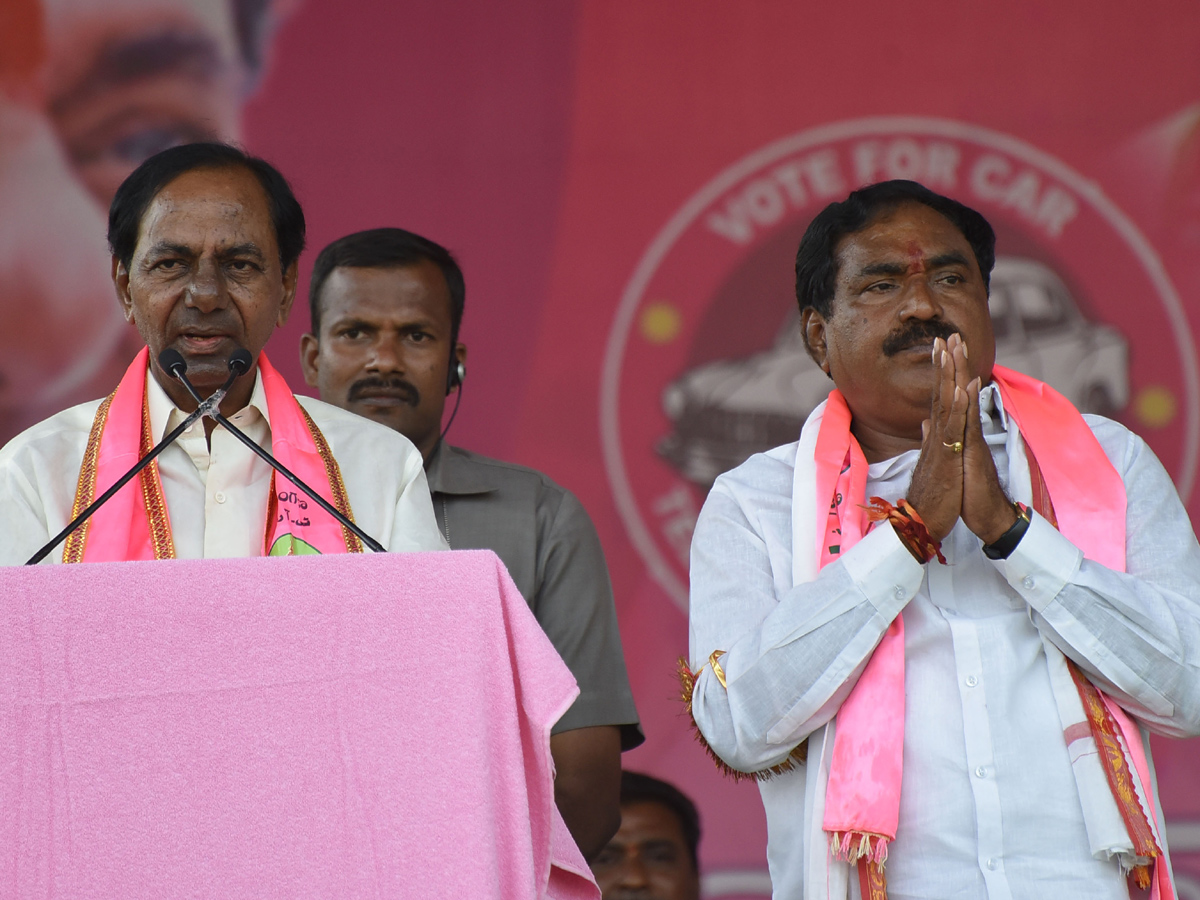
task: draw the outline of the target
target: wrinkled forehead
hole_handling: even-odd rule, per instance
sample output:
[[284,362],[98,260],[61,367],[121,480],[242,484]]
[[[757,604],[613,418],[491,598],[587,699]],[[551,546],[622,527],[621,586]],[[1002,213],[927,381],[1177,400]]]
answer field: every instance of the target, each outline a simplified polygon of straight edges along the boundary
[[234,244],[252,241],[265,253],[276,254],[278,250],[268,195],[252,171],[239,166],[217,168],[196,168],[180,174],[163,186],[148,202],[139,222],[138,245],[143,246],[148,237],[163,237],[165,232],[214,241],[218,244]]
[[382,266],[359,266],[341,265],[333,268],[319,289],[318,298],[323,320],[333,321],[334,317],[357,318],[369,321],[399,325],[419,322],[450,328],[452,324],[452,305],[445,279],[439,267],[429,259],[416,262]]
[[954,222],[936,209],[916,201],[903,201],[882,206],[859,228],[843,235],[836,241],[833,249],[834,261],[839,276],[846,274],[842,268],[850,256],[858,258],[873,256],[888,257],[896,261],[902,260],[918,266],[927,265],[932,257],[944,258],[958,253],[978,268],[974,252],[966,236]]

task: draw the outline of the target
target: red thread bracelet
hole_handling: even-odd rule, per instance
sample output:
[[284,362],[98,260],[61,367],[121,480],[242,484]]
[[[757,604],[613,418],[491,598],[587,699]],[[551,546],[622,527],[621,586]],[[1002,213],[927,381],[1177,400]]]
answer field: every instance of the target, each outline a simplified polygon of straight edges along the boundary
[[936,556],[940,563],[946,564],[946,560],[940,549],[942,543],[933,540],[925,524],[915,509],[902,497],[895,506],[880,497],[870,497],[870,506],[866,507],[870,521],[875,522],[886,520],[890,522],[900,538],[920,562],[926,563]]

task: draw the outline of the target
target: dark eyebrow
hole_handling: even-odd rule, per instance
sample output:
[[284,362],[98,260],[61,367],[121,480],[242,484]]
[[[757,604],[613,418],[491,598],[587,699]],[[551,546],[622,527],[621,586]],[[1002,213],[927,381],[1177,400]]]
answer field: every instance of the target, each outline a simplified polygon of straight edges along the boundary
[[[378,332],[393,327],[391,323],[380,324],[376,321],[370,321],[352,314],[331,318],[328,326],[331,331],[349,329]],[[431,318],[418,318],[395,326],[396,331],[403,334],[410,334],[414,332],[439,332],[438,322]]]
[[339,329],[378,330],[378,326],[361,318],[354,316],[346,316],[332,319],[329,324],[330,330]]
[[[159,241],[149,247],[146,256],[177,255],[191,258],[196,252],[190,247],[168,241]],[[218,255],[222,258],[229,258],[241,256],[249,256],[259,261],[265,259],[261,251],[252,241],[221,249]]]
[[929,268],[935,269],[958,265],[970,268],[970,261],[962,254],[956,251],[950,251],[934,257],[929,261]]
[[[890,276],[899,276],[905,274],[908,270],[907,264],[891,261],[870,264],[862,268],[858,273],[860,277],[881,275]],[[966,257],[956,251],[949,251],[931,258],[928,262],[927,267],[932,270],[955,266],[969,267],[969,262]]]
[[256,244],[249,242],[236,245],[220,250],[219,255],[224,258],[228,258],[238,256],[250,256],[260,261],[264,259],[263,254]]
[[192,250],[187,246],[165,241],[159,241],[152,245],[147,251],[147,256],[171,255],[186,256],[192,256]]
[[408,331],[420,330],[425,331],[438,330],[439,323],[431,317],[416,317],[404,323],[399,330]]
[[114,39],[105,44],[75,87],[54,101],[52,108],[55,113],[59,113],[105,89],[134,83],[158,75],[175,74],[203,81],[213,80],[224,66],[219,46],[213,38],[204,32],[183,29],[174,26],[129,38]]
[[907,265],[896,262],[880,262],[868,265],[862,268],[859,272],[859,276],[875,276],[879,275],[898,276],[903,274],[909,269]]

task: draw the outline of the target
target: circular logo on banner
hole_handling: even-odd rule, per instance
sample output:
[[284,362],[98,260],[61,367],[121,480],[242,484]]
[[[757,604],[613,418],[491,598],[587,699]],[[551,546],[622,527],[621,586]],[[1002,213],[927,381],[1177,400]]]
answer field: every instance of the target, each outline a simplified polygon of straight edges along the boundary
[[1195,346],[1178,296],[1152,246],[1095,184],[1052,157],[1015,138],[963,123],[925,118],[873,118],[822,126],[772,143],[726,169],[687,201],[650,244],[624,291],[609,337],[602,380],[601,419],[607,475],[626,528],[652,574],[681,609],[686,611],[688,548],[699,509],[715,477],[758,451],[796,440],[805,417],[833,386],[803,350],[794,291],[794,257],[800,238],[815,212],[861,185],[896,178],[913,179],[983,212],[997,232],[997,263],[991,279],[990,305],[997,341],[997,362],[1049,382],[1083,410],[1116,417],[1149,439],[1186,499],[1192,491],[1200,448],[1200,391]]

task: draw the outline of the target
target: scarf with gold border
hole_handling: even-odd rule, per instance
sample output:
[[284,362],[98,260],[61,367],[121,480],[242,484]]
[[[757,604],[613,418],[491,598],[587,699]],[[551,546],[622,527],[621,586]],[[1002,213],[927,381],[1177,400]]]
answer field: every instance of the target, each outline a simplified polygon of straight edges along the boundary
[[[175,558],[169,513],[155,460],[68,537],[63,548],[63,563]],[[94,419],[77,482],[72,518],[80,513],[153,447],[146,388],[149,354],[147,347],[134,358],[115,391],[101,402]],[[350,518],[351,510],[339,468],[322,433],[265,356],[260,354],[258,367],[269,412],[273,456]],[[273,473],[262,550],[263,555],[362,552],[359,539],[287,481],[278,486]]]
[[[837,715],[824,802],[823,829],[829,836],[830,856],[857,866],[862,896],[874,900],[886,898],[885,860],[898,826],[904,731],[904,619],[896,616]],[[1043,383],[998,366],[992,371],[1005,407],[1026,443],[1034,508],[1094,560],[1119,571],[1125,571],[1125,486],[1080,414],[1065,398]],[[1112,833],[1112,805],[1094,796],[1105,782],[1128,837],[1099,841],[1155,900],[1175,897],[1155,829],[1145,811],[1152,801],[1150,774],[1139,729],[1117,704],[1102,693],[1048,641],[1043,641],[1067,741],[1093,738],[1098,753],[1073,754],[1073,771],[1084,798],[1085,817],[1111,820],[1089,825],[1089,832]],[[825,404],[815,445],[816,498],[831,498],[818,512],[827,521],[816,529],[822,543],[817,550],[821,568],[838,557],[868,531],[865,497],[868,464],[850,432],[851,412],[836,388]],[[797,459],[796,480],[805,476]],[[1078,691],[1078,701],[1062,695]],[[795,555],[812,550],[794,547]],[[794,505],[793,515],[805,514]]]

